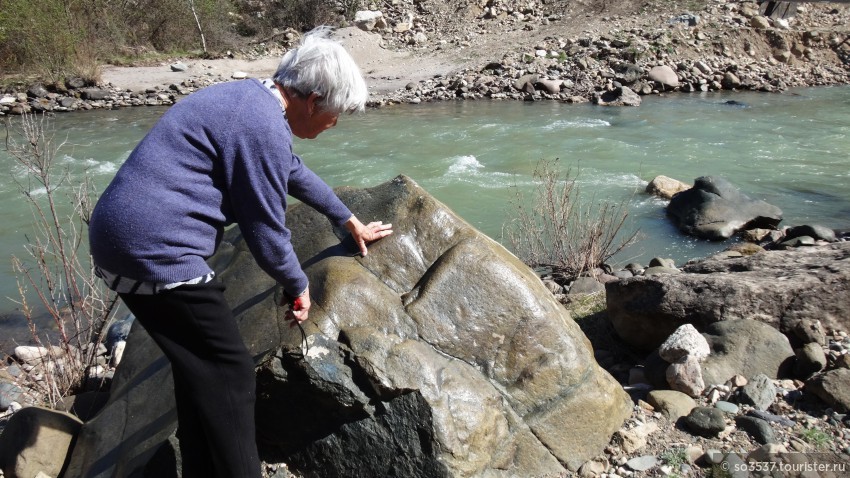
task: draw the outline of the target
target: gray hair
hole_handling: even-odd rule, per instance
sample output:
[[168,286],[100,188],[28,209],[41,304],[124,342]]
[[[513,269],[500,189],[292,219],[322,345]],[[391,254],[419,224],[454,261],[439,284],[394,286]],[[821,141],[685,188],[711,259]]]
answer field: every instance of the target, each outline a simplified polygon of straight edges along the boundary
[[307,96],[315,92],[321,99],[316,102],[322,110],[338,114],[344,112],[363,111],[368,95],[367,88],[359,68],[346,50],[337,42],[328,38],[331,31],[331,27],[319,27],[305,34],[297,48],[289,51],[284,55],[278,68],[273,77],[274,81],[283,87],[292,90],[301,96]]

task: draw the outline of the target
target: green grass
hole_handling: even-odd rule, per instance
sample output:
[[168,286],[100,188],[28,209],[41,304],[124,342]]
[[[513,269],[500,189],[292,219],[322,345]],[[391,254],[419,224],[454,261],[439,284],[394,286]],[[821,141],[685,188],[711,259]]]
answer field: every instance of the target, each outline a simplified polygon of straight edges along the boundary
[[664,463],[677,469],[682,465],[688,463],[686,451],[684,448],[672,448],[661,453],[659,457]]
[[720,465],[716,464],[711,466],[706,474],[706,478],[730,478],[732,477],[731,473],[722,466]]
[[822,430],[815,428],[811,428],[801,431],[800,436],[803,440],[817,449],[825,448],[834,441],[832,436]]

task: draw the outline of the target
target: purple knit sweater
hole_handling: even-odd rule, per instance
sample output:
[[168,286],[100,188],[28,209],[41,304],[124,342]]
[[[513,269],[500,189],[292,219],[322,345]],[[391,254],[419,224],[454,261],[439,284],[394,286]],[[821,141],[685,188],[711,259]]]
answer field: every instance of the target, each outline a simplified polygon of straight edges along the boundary
[[89,227],[91,251],[96,264],[103,269],[132,279],[161,283],[172,283],[199,277],[211,271],[206,261],[216,250],[226,226],[235,223],[239,225],[248,246],[260,266],[292,295],[300,294],[307,286],[307,279],[289,241],[291,234],[285,225],[286,195],[291,195],[323,213],[336,226],[342,225],[353,215],[331,189],[292,152],[292,134],[277,98],[257,80],[244,80],[211,86],[186,97],[169,109],[133,151],[102,195],[94,211]]

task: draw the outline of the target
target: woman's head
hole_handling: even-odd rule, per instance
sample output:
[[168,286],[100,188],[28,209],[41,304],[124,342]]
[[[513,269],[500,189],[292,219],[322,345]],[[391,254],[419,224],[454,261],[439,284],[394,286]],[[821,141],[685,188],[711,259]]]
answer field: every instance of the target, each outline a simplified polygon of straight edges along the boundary
[[292,93],[305,98],[313,94],[317,95],[316,104],[324,111],[336,115],[346,112],[363,111],[368,95],[366,84],[358,67],[352,58],[339,43],[328,38],[330,27],[319,27],[306,34],[298,47],[285,54],[273,78],[275,82]]

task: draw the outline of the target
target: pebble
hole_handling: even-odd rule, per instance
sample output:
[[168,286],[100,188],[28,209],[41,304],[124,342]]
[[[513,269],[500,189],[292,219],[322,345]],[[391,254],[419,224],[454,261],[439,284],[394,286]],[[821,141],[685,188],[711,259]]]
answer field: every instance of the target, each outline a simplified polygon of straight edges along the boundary
[[739,407],[735,404],[725,401],[718,401],[714,404],[716,408],[726,413],[734,415],[738,413]]
[[724,459],[724,455],[722,451],[718,449],[709,449],[703,456],[704,461],[710,465],[716,465],[721,463]]
[[761,444],[776,443],[777,441],[773,430],[767,421],[757,418],[749,416],[739,416],[741,417],[736,417],[735,422],[738,427],[743,430],[756,441]]
[[782,416],[773,414],[765,411],[759,410],[748,410],[747,415],[764,420],[770,422],[774,422],[786,427],[792,427],[796,424],[794,421]]
[[645,471],[656,466],[658,464],[658,460],[655,456],[649,455],[639,456],[641,457],[632,458],[626,462],[626,466],[630,469],[634,471]]
[[740,402],[752,405],[760,410],[766,410],[773,402],[777,393],[776,388],[773,384],[770,378],[763,374],[758,374],[746,385],[740,389],[739,394]]
[[700,436],[707,437],[715,437],[725,430],[726,426],[723,412],[716,408],[700,407],[696,407],[684,418],[684,424],[694,433]]

